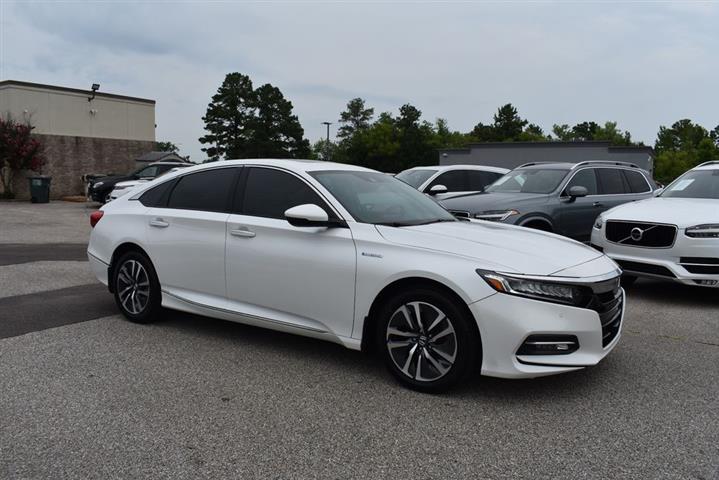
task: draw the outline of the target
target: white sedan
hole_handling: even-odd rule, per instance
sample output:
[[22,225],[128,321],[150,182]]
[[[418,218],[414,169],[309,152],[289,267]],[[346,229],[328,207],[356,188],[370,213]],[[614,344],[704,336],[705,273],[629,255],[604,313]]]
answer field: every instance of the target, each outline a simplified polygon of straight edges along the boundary
[[568,372],[596,364],[618,344],[625,305],[616,264],[602,254],[577,242],[543,232],[479,221],[460,221],[423,194],[393,177],[360,167],[322,162],[287,160],[222,161],[189,168],[163,176],[110,203],[91,215],[92,232],[88,250],[89,261],[98,279],[109,287],[121,312],[131,321],[143,323],[158,318],[164,307],[334,341],[352,349],[377,350],[395,377],[410,387],[426,391],[445,390],[476,368],[486,375],[511,378],[533,377]]
[[591,243],[617,262],[624,271],[625,284],[633,282],[639,276],[667,279],[690,285],[710,287],[719,287],[719,160],[705,163],[687,172],[673,182],[656,197],[619,206],[602,213],[596,221],[592,232]]
[[427,166],[415,167],[401,172],[395,176],[420,191],[432,196],[439,200],[457,196],[482,192],[486,186],[490,185],[510,171],[506,168],[478,165],[446,165],[444,166]]

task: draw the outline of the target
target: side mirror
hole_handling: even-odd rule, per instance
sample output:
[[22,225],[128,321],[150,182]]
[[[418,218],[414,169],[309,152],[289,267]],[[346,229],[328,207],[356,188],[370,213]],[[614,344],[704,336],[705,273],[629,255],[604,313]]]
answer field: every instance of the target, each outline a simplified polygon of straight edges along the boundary
[[287,221],[292,225],[298,227],[326,227],[335,226],[335,222],[330,222],[327,212],[320,207],[314,204],[303,204],[291,208],[285,211],[284,215]]
[[573,199],[587,196],[589,192],[587,188],[583,186],[577,185],[570,187],[568,191],[568,195]]
[[663,186],[662,188],[659,188],[653,191],[653,196],[656,197],[662,194],[664,190]]
[[446,186],[444,185],[439,184],[432,186],[429,191],[429,195],[433,196],[439,194],[446,193],[448,190]]

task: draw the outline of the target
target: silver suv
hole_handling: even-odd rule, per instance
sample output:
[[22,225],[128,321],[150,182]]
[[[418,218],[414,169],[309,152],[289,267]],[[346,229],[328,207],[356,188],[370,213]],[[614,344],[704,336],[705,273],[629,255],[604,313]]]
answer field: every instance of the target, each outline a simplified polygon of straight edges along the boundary
[[593,224],[599,214],[620,204],[652,197],[657,186],[649,173],[630,163],[599,161],[586,161],[575,164],[569,163],[529,163],[516,168],[489,186],[482,193],[451,198],[439,202],[448,210],[457,216],[509,223],[556,233],[585,242],[589,241]]

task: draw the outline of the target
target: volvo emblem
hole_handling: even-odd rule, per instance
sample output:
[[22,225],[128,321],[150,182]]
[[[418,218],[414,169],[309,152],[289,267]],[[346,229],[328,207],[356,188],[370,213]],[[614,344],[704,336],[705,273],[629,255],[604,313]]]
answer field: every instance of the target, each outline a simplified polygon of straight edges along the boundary
[[641,228],[636,227],[631,230],[630,235],[632,239],[633,240],[637,242],[641,240],[643,236],[644,232]]

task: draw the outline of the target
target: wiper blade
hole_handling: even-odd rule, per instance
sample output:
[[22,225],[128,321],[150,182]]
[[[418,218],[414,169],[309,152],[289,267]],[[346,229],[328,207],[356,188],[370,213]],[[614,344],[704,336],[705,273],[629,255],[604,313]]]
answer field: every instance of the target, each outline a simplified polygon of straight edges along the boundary
[[449,222],[454,222],[458,220],[454,219],[440,218],[442,219],[435,219],[423,222],[412,224],[413,225],[424,225],[436,223]]

